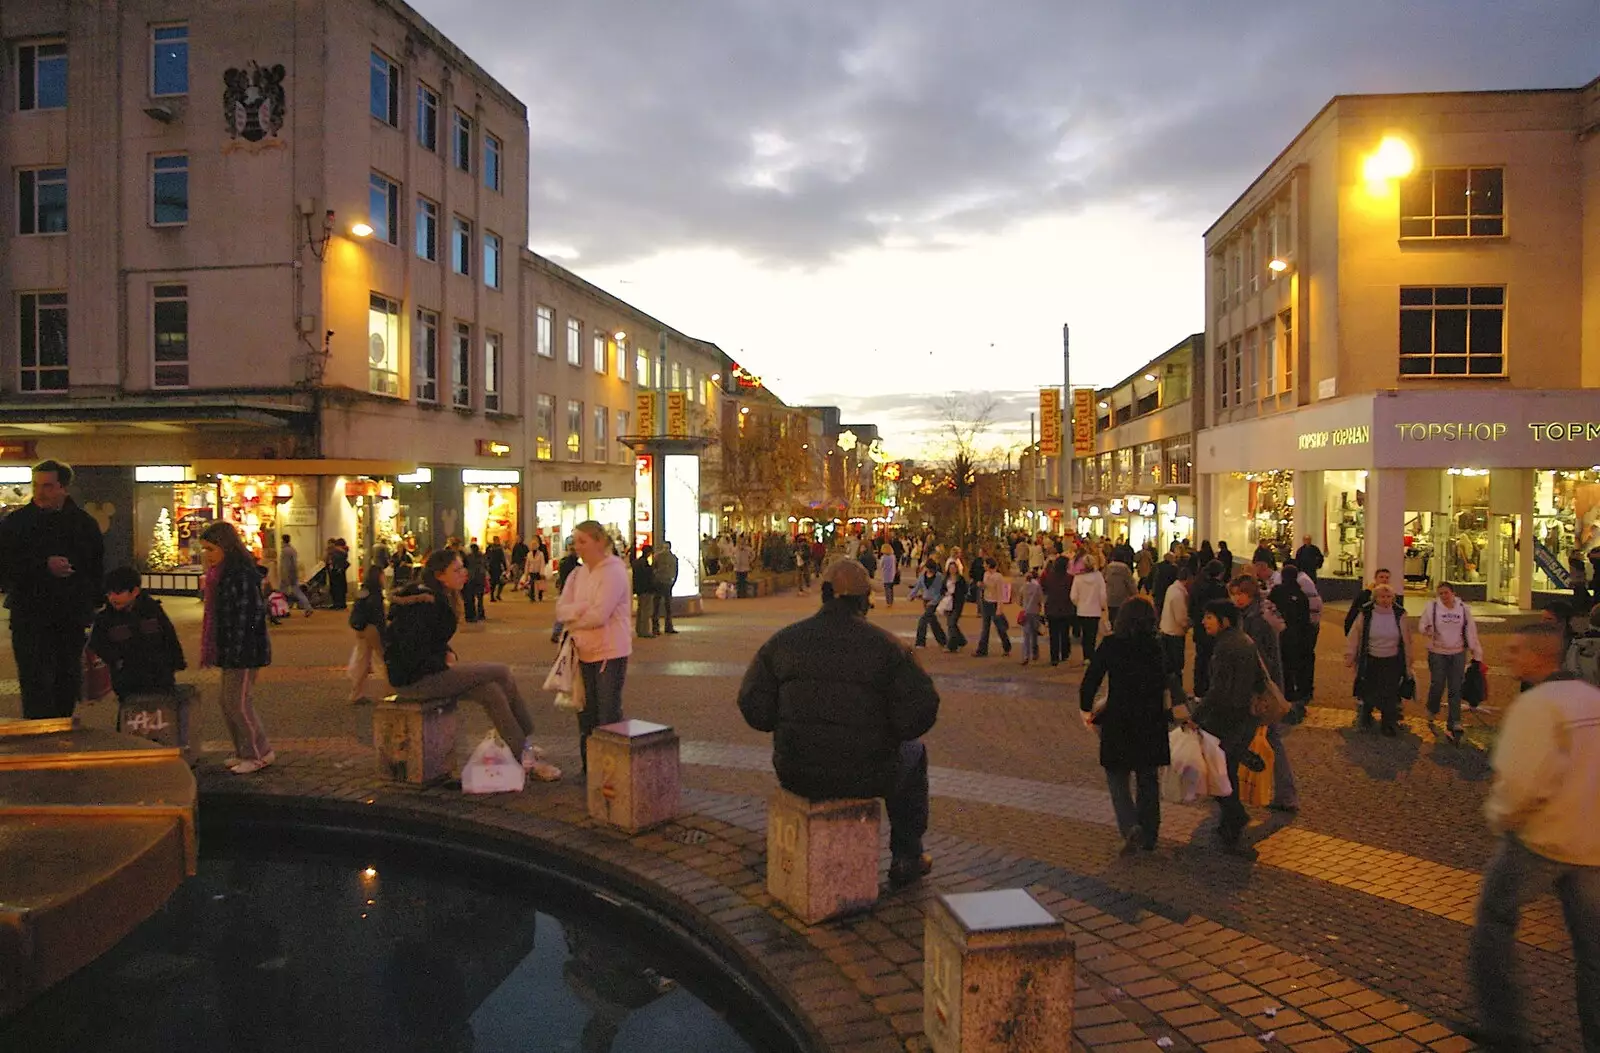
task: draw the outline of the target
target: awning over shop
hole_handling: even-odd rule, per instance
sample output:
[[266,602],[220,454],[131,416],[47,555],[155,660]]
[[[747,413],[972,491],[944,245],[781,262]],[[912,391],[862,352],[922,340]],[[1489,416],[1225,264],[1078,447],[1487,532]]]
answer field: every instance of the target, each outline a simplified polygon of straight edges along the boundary
[[390,476],[412,473],[417,467],[416,462],[360,459],[266,459],[203,459],[194,461],[193,470],[196,475],[292,475],[315,476]]
[[56,432],[75,429],[124,428],[188,428],[213,427],[277,429],[311,415],[311,409],[297,402],[245,397],[223,402],[216,396],[199,397],[174,395],[157,398],[75,398],[0,405],[0,428],[31,429]]

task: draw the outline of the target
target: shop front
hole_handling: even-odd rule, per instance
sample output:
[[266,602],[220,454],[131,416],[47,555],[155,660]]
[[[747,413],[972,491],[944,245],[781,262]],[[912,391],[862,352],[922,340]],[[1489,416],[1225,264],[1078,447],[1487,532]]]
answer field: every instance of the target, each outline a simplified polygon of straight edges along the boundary
[[533,484],[535,528],[544,536],[554,552],[560,551],[578,523],[590,520],[598,521],[618,543],[619,551],[626,552],[632,549],[635,535],[634,478],[628,466],[595,466],[587,474],[559,476],[552,472],[535,477]]
[[1565,571],[1572,557],[1600,546],[1600,427],[1594,395],[1585,392],[1419,391],[1352,397],[1203,432],[1199,441],[1203,537],[1226,541],[1241,555],[1266,538],[1291,551],[1309,534],[1325,554],[1323,593],[1330,598],[1352,595],[1374,570],[1385,567],[1418,591],[1449,581],[1464,596],[1531,609],[1537,598],[1571,588]]
[[520,500],[522,477],[519,469],[485,469],[467,468],[460,471],[462,490],[462,538],[468,544],[477,543],[481,548],[496,540],[509,545],[520,536]]

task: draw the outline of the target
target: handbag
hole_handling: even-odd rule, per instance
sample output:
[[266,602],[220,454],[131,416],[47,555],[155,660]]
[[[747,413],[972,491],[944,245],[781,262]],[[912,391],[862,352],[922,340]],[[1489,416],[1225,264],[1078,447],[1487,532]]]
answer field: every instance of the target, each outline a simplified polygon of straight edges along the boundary
[[348,620],[349,627],[356,632],[362,632],[370,623],[365,601],[368,597],[365,589],[358,595],[356,603],[352,605]]
[[1487,699],[1487,680],[1482,662],[1473,661],[1468,664],[1462,687],[1462,699],[1467,703],[1469,707],[1475,709]]
[[1280,723],[1292,708],[1266,668],[1263,660],[1258,652],[1258,664],[1263,675],[1264,687],[1251,698],[1251,713],[1256,719],[1264,724]]

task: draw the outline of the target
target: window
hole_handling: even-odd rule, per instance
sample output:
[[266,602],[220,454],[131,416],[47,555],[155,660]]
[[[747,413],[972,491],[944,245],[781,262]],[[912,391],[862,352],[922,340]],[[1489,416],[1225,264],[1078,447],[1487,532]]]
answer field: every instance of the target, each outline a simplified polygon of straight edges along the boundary
[[369,222],[373,229],[373,237],[377,240],[391,244],[398,244],[399,212],[399,187],[383,175],[372,172],[369,176]]
[[451,384],[452,390],[451,403],[454,408],[471,409],[471,376],[472,328],[468,323],[456,322],[451,353]]
[[613,346],[612,351],[617,379],[627,381],[626,368],[627,358],[625,344],[625,340],[618,338]]
[[1504,342],[1505,289],[1501,286],[1402,287],[1400,291],[1400,374],[1404,376],[1505,376]]
[[567,461],[582,461],[582,436],[584,423],[583,404],[580,400],[568,400],[567,405],[566,439]]
[[1276,333],[1277,319],[1273,318],[1260,327],[1261,341],[1261,355],[1263,379],[1263,395],[1270,397],[1277,393],[1277,377],[1279,368],[1276,350]]
[[24,111],[66,108],[67,100],[67,48],[65,42],[51,41],[22,45],[17,48],[17,91],[18,109]]
[[1260,393],[1259,386],[1260,364],[1258,358],[1259,351],[1258,342],[1258,333],[1256,328],[1252,328],[1246,331],[1244,338],[1244,356],[1248,378],[1248,402],[1252,404],[1259,401]]
[[432,261],[438,261],[439,241],[439,206],[434,202],[424,197],[419,196],[416,203],[416,256]]
[[152,291],[152,343],[153,363],[152,386],[156,388],[183,388],[189,385],[189,326],[186,285],[156,285]]
[[456,215],[453,219],[452,244],[452,267],[456,273],[471,276],[470,263],[473,250],[472,224],[468,220]]
[[553,309],[545,306],[538,306],[536,320],[536,352],[540,357],[553,358],[553,330],[554,314]]
[[369,391],[375,394],[394,396],[399,394],[400,329],[401,307],[398,301],[377,293],[371,293],[369,300],[369,329],[368,344],[369,366]]
[[400,120],[400,69],[395,63],[374,49],[371,53],[370,72],[370,111],[372,116],[394,127],[398,127]]
[[1188,438],[1167,440],[1163,446],[1163,456],[1165,463],[1166,479],[1167,485],[1189,485],[1192,480],[1192,441]]
[[485,187],[491,190],[502,191],[502,169],[503,145],[500,139],[493,135],[485,133],[484,140],[483,173]]
[[1244,260],[1249,273],[1248,280],[1248,290],[1251,295],[1259,292],[1259,280],[1261,265],[1258,255],[1258,238],[1257,229],[1252,225],[1248,235],[1248,250]]
[[1231,302],[1237,304],[1242,299],[1242,277],[1241,273],[1242,257],[1239,239],[1235,238],[1229,247],[1229,293]]
[[607,342],[604,333],[595,332],[592,340],[593,360],[593,369],[595,373],[605,375],[607,366]]
[[607,430],[608,426],[609,410],[602,406],[595,406],[592,410],[593,444],[591,456],[596,463],[605,463],[608,459]]
[[1280,352],[1282,367],[1281,375],[1282,381],[1280,390],[1285,393],[1292,393],[1294,388],[1293,381],[1295,358],[1292,324],[1292,311],[1284,311],[1278,316],[1281,329],[1281,345]]
[[60,234],[67,232],[67,170],[62,168],[20,169],[17,174],[19,221],[19,233],[26,235]]
[[635,376],[637,384],[641,387],[649,387],[650,367],[649,357],[641,345],[636,349]]
[[67,295],[63,292],[22,293],[19,306],[20,392],[65,392],[68,387],[68,334]]
[[185,24],[152,27],[151,92],[153,96],[179,96],[188,94],[188,30]]
[[629,411],[623,410],[617,410],[615,416],[615,436],[620,438],[629,434],[631,425],[631,415]]
[[486,232],[484,238],[484,279],[486,286],[496,289],[501,288],[502,239],[498,235]]
[[1230,344],[1230,353],[1232,361],[1232,404],[1237,407],[1243,405],[1244,383],[1244,359],[1242,351],[1242,342],[1240,338],[1235,338]]
[[694,373],[692,367],[684,366],[684,381],[683,386],[687,393],[686,400],[691,403],[695,402],[697,397],[696,386],[694,380]]
[[438,118],[439,102],[438,95],[426,85],[419,83],[417,91],[417,115],[416,119],[418,143],[429,152],[438,152]]
[[188,219],[188,158],[185,154],[153,156],[151,178],[151,224],[158,226],[186,224]]
[[439,377],[438,314],[420,308],[417,312],[414,333],[414,353],[413,374],[415,397],[418,402],[434,404],[439,401]]
[[566,338],[566,359],[569,365],[582,368],[583,360],[581,345],[581,322],[575,319],[568,319]]
[[535,427],[535,455],[537,460],[553,460],[553,439],[555,416],[555,396],[547,394],[539,394],[536,398]]
[[1504,235],[1504,169],[1499,167],[1480,168],[1438,168],[1419,171],[1402,182],[1400,192],[1400,238],[1497,237]]
[[464,172],[471,172],[471,153],[473,121],[467,115],[458,110],[453,115],[452,135],[453,161],[456,168]]
[[500,333],[489,332],[485,334],[484,355],[484,410],[490,412],[499,412],[501,408],[502,364],[502,338]]
[[670,364],[670,389],[676,390],[680,388],[681,376],[680,363],[674,362]]
[[1226,341],[1215,346],[1214,352],[1216,371],[1215,388],[1217,396],[1217,405],[1219,409],[1227,409],[1230,405],[1228,378],[1228,358]]

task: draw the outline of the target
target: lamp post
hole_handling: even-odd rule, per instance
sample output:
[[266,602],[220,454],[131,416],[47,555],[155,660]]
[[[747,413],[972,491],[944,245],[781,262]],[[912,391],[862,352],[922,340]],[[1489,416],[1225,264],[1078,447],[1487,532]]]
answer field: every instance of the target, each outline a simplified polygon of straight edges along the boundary
[[1063,433],[1061,437],[1060,478],[1062,501],[1062,518],[1064,524],[1070,522],[1075,532],[1076,526],[1073,500],[1071,471],[1075,450],[1075,440],[1072,423],[1072,392],[1070,380],[1070,354],[1069,325],[1063,322],[1062,331],[1063,363]]

